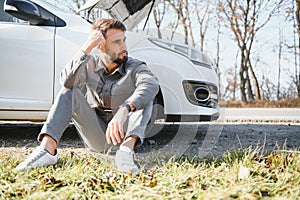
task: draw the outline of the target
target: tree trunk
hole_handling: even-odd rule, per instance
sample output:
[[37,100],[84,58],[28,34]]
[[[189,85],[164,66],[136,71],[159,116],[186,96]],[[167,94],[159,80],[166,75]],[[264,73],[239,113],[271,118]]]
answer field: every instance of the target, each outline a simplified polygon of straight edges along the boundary
[[280,94],[280,87],[281,71],[281,64],[282,48],[282,34],[280,28],[279,29],[279,40],[278,55],[278,75],[277,90],[277,100],[280,100],[281,99]]
[[[300,45],[300,0],[296,0],[296,6],[295,13],[297,25],[298,41],[298,51],[299,53]],[[298,71],[296,66],[296,72],[295,76],[296,76],[295,80],[297,88],[298,96],[299,99],[300,97],[300,55],[298,55],[298,68],[299,66]]]
[[240,69],[240,79],[241,83],[240,85],[241,99],[242,103],[246,104],[248,103],[245,90],[246,80],[243,75],[244,73],[244,71],[241,67]]
[[[215,62],[216,68],[218,79],[218,86],[219,90],[218,92],[218,96],[221,97],[221,81],[220,64],[220,36],[221,32],[220,29],[221,27],[219,21],[218,22],[217,39],[217,45],[216,60]],[[201,49],[202,52],[204,50],[202,49]],[[203,48],[203,46],[201,47]]]
[[250,102],[248,101],[253,102],[255,100],[254,97],[252,89],[252,87],[249,74],[249,68],[250,67],[246,66],[245,75],[246,75],[245,79],[246,77],[246,88],[247,90],[248,102]]
[[[255,89],[255,96],[256,98],[255,99],[257,100],[261,100],[261,95],[259,83],[254,71],[252,64],[250,59],[248,57],[248,61],[247,64],[248,62],[247,66],[249,67],[250,74],[251,72],[252,82],[254,83]],[[253,94],[253,92],[251,93]],[[253,97],[253,95],[251,96]],[[253,99],[254,101],[254,98]]]
[[246,94],[246,80],[247,82],[245,75],[245,67],[246,69],[245,62],[246,64],[245,59],[244,51],[242,49],[241,54],[241,60],[240,73],[239,71],[240,77],[240,83],[241,81],[240,85],[241,99],[242,103],[247,104],[248,102]]
[[[247,50],[247,48],[244,48],[243,51],[244,51],[243,55],[245,56],[244,61],[244,70],[246,82],[246,86],[248,98],[248,103],[249,101],[253,101],[255,100],[254,97],[252,89],[252,87],[249,74],[250,69],[249,64],[251,64],[250,61],[250,50]],[[246,46],[246,44],[243,45]]]
[[249,59],[249,63],[248,65],[251,73],[253,84],[254,82],[255,88],[255,94],[256,100],[261,100],[261,95],[259,83],[257,78],[255,74],[251,63]]

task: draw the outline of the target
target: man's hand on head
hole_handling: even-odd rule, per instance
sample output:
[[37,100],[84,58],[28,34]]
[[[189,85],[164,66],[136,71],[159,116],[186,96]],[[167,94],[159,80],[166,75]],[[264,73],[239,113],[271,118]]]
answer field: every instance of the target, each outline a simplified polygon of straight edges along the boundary
[[86,53],[86,54],[90,54],[93,49],[97,47],[98,48],[104,47],[106,41],[102,33],[102,31],[98,30],[94,30],[90,35],[88,39],[86,41],[82,47],[82,51]]
[[120,106],[119,109],[112,119],[109,123],[106,132],[106,139],[108,144],[112,143],[111,142],[115,145],[119,143],[121,143],[121,139],[123,139],[125,135],[124,134],[123,126],[127,119],[128,114],[129,112],[127,108],[123,106]]

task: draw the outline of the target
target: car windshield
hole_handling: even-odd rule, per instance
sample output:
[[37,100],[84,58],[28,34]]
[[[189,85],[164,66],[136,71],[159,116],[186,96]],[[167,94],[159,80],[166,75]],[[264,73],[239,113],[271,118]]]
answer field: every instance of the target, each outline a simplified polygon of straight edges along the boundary
[[47,4],[57,10],[58,9],[64,12],[73,13],[75,13],[77,9],[76,4],[71,0],[44,0]]

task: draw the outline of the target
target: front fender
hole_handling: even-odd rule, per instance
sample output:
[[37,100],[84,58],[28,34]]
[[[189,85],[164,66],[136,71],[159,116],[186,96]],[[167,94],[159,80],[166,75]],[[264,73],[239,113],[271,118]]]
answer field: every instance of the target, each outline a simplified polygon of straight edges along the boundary
[[165,114],[184,114],[186,111],[194,109],[191,103],[187,100],[182,84],[183,80],[198,80],[203,79],[202,74],[199,74],[189,60],[183,57],[166,50],[157,48],[142,48],[133,50],[130,53],[131,56],[141,60],[145,61],[151,70],[156,76],[159,80],[160,86],[164,101],[164,108]]

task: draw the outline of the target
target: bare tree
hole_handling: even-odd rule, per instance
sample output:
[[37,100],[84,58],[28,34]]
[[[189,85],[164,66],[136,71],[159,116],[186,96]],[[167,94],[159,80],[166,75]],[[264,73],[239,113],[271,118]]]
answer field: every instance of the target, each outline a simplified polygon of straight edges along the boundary
[[174,33],[175,34],[178,27],[179,26],[180,18],[178,14],[176,14],[177,17],[175,23],[174,21],[170,21],[168,25],[168,27],[172,30],[171,33],[170,40],[172,41],[174,37]]
[[162,3],[158,5],[154,10],[153,8],[153,15],[155,24],[157,28],[157,30],[158,38],[162,38],[161,27],[162,22],[164,18],[166,11],[166,4],[164,0]]
[[185,13],[184,10],[185,8],[184,3],[189,0],[186,0],[182,1],[176,0],[166,0],[171,6],[177,14],[178,18],[181,22],[182,27],[183,25],[184,35],[184,43],[187,44],[188,44],[188,32],[187,17],[185,15],[186,11]]
[[[223,21],[226,26],[230,28],[234,36],[234,40],[235,40],[240,51],[240,71],[239,69],[241,99],[243,103],[247,103],[256,99],[261,99],[260,89],[258,81],[255,72],[251,63],[251,54],[254,40],[256,36],[258,31],[262,29],[269,21],[276,11],[277,7],[280,5],[283,0],[277,0],[276,2],[267,0],[219,0],[218,10],[222,12],[223,16]],[[252,90],[252,83],[254,84],[255,90],[255,96]],[[264,15],[261,13],[264,12]]]
[[182,25],[184,34],[184,42],[185,44],[189,44],[189,38],[192,46],[196,46],[193,32],[191,16],[192,14],[191,10],[193,10],[194,3],[190,5],[189,0],[166,0],[173,9],[177,14],[177,18],[181,25]]
[[280,96],[280,88],[281,72],[281,66],[282,50],[282,46],[283,42],[282,37],[283,39],[282,31],[280,25],[279,26],[279,37],[278,52],[278,71],[277,86],[277,98],[279,101],[281,97]]
[[264,75],[263,75],[261,87],[263,92],[262,93],[263,98],[268,101],[274,100],[274,96],[276,89],[276,88],[275,84],[272,83],[269,78]]
[[[220,98],[221,96],[221,80],[220,63],[220,43],[221,27],[221,23],[220,25],[219,20],[217,20],[218,24],[217,22],[217,41],[216,43],[217,47],[215,63],[218,79],[219,86],[219,90],[218,94]],[[203,43],[201,39],[200,44],[200,48],[203,52],[203,45],[202,47]],[[218,18],[218,15],[217,16]],[[204,40],[204,37],[203,38]]]
[[[296,25],[298,36],[298,50],[299,52],[300,44],[300,0],[295,0],[296,2],[295,17],[296,17],[297,27]],[[298,54],[298,60],[299,68],[298,70],[296,65],[295,70],[296,70],[295,74],[296,75],[295,82],[297,87],[298,95],[299,99],[300,97],[300,57]]]
[[204,4],[203,8],[199,2],[199,0],[194,0],[194,8],[196,15],[199,27],[199,33],[200,43],[199,41],[200,50],[203,51],[204,49],[204,44],[205,38],[209,23],[211,10],[210,8],[211,2],[210,0],[204,1],[205,4]]
[[191,12],[192,8],[191,10],[189,6],[189,2],[188,0],[184,0],[185,13],[187,25],[189,32],[189,34],[191,41],[192,44],[190,44],[194,47],[196,45],[195,42],[193,31],[191,19]]
[[[295,98],[296,97],[300,98],[300,58],[299,53],[300,47],[299,49],[300,43],[300,27],[298,22],[300,21],[299,18],[299,0],[294,0],[290,1],[286,1],[284,5],[283,3],[281,10],[285,11],[282,14],[286,16],[285,18],[286,22],[289,22],[293,24],[293,40],[291,41],[279,41],[279,62],[282,56],[281,54],[285,46],[292,51],[288,51],[292,54],[293,54],[294,68],[294,73],[288,72],[290,73],[289,77],[291,78],[293,84],[290,84],[289,89],[283,88],[280,89],[281,97],[283,99],[287,98],[287,97]],[[295,93],[290,92],[290,88],[296,86],[296,91],[294,87]],[[280,31],[284,30],[283,24],[278,27],[282,29],[278,30]],[[293,97],[291,95],[291,94],[297,94]],[[289,91],[288,94],[287,96],[287,91]],[[281,62],[278,64],[281,65]],[[280,39],[282,38],[280,35]],[[280,85],[277,86],[280,87]],[[281,42],[281,47],[280,45]]]
[[194,20],[191,19],[197,19],[198,24],[199,28],[199,32],[197,31],[199,35],[200,43],[199,41],[200,50],[203,51],[204,49],[205,34],[206,34],[208,28],[211,10],[210,9],[210,4],[211,6],[210,0],[206,1],[202,0],[194,0],[193,2],[190,0],[166,0],[173,9],[177,15],[177,22],[172,24],[178,25],[178,21],[179,22],[183,29],[184,37],[184,43],[188,45],[190,40],[192,46],[196,46],[194,31],[195,29],[195,22],[193,25]]
[[226,84],[223,96],[223,99],[229,99],[233,101],[237,100],[236,99],[236,90],[237,86],[239,83],[237,82],[235,69],[230,69],[226,71],[227,76],[226,77]]

